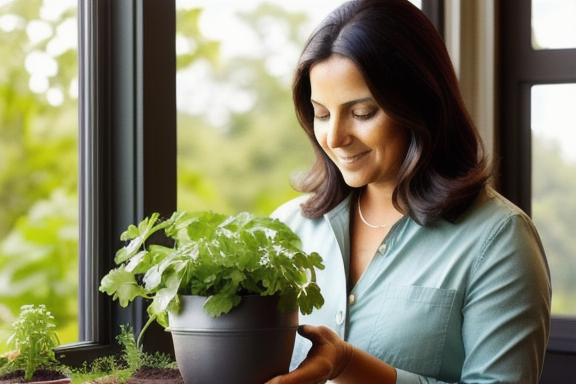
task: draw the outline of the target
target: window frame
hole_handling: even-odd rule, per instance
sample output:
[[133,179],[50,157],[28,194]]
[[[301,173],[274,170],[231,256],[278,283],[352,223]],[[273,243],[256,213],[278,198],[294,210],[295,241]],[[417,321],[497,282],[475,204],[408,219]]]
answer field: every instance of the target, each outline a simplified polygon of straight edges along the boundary
[[[522,0],[507,0],[498,2],[500,32],[501,36],[500,51],[500,127],[499,134],[500,144],[498,172],[500,176],[498,182],[499,188],[504,195],[527,213],[531,214],[532,156],[531,133],[531,89],[533,85],[545,84],[576,83],[576,49],[554,49],[536,50],[532,49],[531,10],[532,1]],[[553,316],[548,351],[555,353],[576,353],[576,316]]]
[[421,11],[429,18],[429,20],[433,23],[440,35],[444,38],[445,32],[445,16],[444,12],[445,6],[445,0],[423,0]]
[[[135,332],[139,332],[145,322],[146,313],[143,301],[138,301],[125,308],[97,290],[101,279],[114,265],[114,255],[122,245],[118,236],[129,226],[156,211],[167,218],[176,208],[176,95],[175,0],[78,0],[79,54],[79,214],[80,218],[79,325],[80,342],[60,347],[57,352],[67,364],[79,365],[96,357],[109,354],[115,350],[115,336],[120,332],[120,325],[131,324]],[[150,327],[146,334],[145,349],[171,352],[169,336],[158,327]]]

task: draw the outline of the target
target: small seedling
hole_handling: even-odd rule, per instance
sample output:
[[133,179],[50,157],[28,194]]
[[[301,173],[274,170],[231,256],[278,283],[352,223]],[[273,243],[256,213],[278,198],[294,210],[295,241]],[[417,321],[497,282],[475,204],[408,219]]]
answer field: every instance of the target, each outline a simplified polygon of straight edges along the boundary
[[44,369],[59,370],[59,364],[52,349],[59,345],[59,340],[55,330],[54,318],[44,305],[23,305],[21,309],[19,317],[12,325],[14,331],[8,340],[8,344],[12,352],[10,357],[6,357],[6,362],[0,366],[0,375],[20,370],[24,370],[24,378],[29,381],[38,369]]
[[129,325],[127,326],[121,326],[121,333],[116,337],[123,350],[123,358],[128,366],[129,371],[134,372],[143,367],[150,368],[177,368],[176,364],[168,354],[161,353],[158,351],[152,354],[143,351],[141,346],[137,345],[132,329]]

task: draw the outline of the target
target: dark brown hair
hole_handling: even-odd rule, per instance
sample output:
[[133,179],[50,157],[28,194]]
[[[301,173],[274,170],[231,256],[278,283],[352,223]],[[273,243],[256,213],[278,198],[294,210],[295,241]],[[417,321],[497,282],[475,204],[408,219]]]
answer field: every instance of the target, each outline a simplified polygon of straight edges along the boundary
[[489,177],[489,169],[481,140],[463,102],[451,61],[442,39],[426,16],[417,8],[406,0],[359,0],[345,3],[331,13],[314,31],[306,44],[298,64],[293,83],[293,98],[298,119],[312,142],[317,157],[313,167],[302,178],[293,181],[294,187],[301,192],[313,193],[311,197],[302,207],[304,215],[311,218],[319,217],[340,203],[353,189],[345,183],[337,167],[324,152],[315,138],[313,124],[314,114],[310,99],[311,94],[309,73],[312,66],[334,54],[342,55],[352,60],[361,72],[368,87],[380,106],[393,119],[406,129],[409,142],[407,151],[393,196],[393,202],[397,209],[408,214],[419,223],[426,224],[438,218],[454,221],[469,206],[486,184]]

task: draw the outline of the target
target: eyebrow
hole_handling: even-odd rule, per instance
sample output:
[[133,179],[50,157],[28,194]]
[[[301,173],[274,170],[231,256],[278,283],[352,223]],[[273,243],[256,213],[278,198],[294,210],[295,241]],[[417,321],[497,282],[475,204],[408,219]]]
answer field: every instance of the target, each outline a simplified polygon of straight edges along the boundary
[[[373,97],[366,97],[362,98],[349,101],[344,103],[343,106],[348,107],[352,105],[358,104],[364,102],[370,101],[374,101]],[[310,101],[314,104],[324,107],[324,105],[318,102],[311,98]]]

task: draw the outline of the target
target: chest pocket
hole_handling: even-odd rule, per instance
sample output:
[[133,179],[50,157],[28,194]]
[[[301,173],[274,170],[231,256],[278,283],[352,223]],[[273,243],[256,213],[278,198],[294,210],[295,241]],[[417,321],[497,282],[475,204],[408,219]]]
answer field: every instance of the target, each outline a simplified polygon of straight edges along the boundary
[[439,373],[446,341],[450,316],[454,306],[457,291],[415,286],[388,286],[383,298],[376,299],[383,304],[373,325],[367,351],[393,366],[408,371],[427,376],[434,376]]

